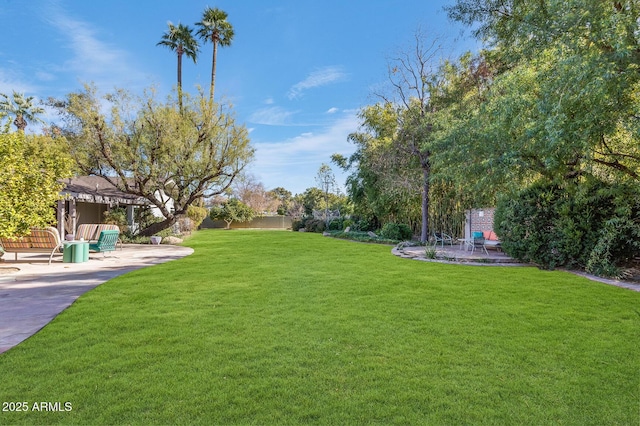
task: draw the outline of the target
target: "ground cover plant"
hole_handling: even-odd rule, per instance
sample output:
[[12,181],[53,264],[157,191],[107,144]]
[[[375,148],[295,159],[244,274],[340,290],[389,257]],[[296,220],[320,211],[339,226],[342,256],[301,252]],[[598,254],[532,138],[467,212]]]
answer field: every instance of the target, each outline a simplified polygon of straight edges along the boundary
[[0,412],[1,424],[308,424],[637,424],[640,380],[639,293],[590,281],[564,272],[515,267],[482,267],[411,261],[392,256],[388,246],[350,242],[309,233],[213,230],[196,232],[186,243],[196,250],[190,257],[126,274],[87,293],[36,335],[0,356],[0,402],[49,402],[71,403],[71,411]]

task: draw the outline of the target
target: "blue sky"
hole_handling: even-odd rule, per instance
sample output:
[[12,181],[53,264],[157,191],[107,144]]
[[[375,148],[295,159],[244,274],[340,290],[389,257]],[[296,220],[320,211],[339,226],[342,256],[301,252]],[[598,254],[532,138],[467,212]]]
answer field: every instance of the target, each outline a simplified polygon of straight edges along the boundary
[[[168,93],[176,83],[176,58],[173,52],[156,44],[167,27],[167,21],[194,26],[207,6],[216,7],[227,12],[236,33],[232,45],[219,50],[216,80],[216,100],[225,99],[234,105],[237,120],[249,129],[256,156],[248,171],[269,189],[282,186],[296,194],[316,185],[315,176],[322,162],[329,164],[331,153],[351,154],[354,149],[346,137],[358,129],[357,110],[378,100],[371,93],[386,82],[387,63],[399,50],[408,49],[418,28],[427,36],[440,38],[446,55],[452,56],[477,46],[459,24],[450,22],[442,8],[454,0],[222,0],[216,2],[145,0],[0,0],[0,92],[8,94],[15,90],[36,98],[59,97],[81,89],[83,82],[94,82],[100,91],[123,88],[138,92],[153,85],[162,93]],[[185,58],[183,62],[183,88],[193,92],[198,84],[208,90],[211,67],[212,45],[204,44],[196,64]],[[332,165],[338,184],[343,186],[345,175]]]

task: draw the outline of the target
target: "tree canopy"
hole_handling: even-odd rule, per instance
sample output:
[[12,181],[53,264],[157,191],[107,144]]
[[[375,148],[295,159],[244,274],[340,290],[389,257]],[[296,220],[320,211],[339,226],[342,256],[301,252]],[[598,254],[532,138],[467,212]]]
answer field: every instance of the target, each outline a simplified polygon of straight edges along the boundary
[[[165,102],[159,102],[151,91],[140,99],[121,89],[98,98],[94,87],[86,87],[84,91],[70,94],[65,101],[56,103],[63,117],[63,132],[67,137],[69,151],[82,173],[102,176],[121,191],[148,199],[163,215],[165,219],[141,231],[141,235],[149,235],[171,226],[181,217],[186,216],[188,207],[200,199],[225,192],[252,158],[254,153],[245,127],[237,124],[229,107],[211,103],[201,94],[193,97],[186,94],[183,112],[179,111],[175,99],[170,98]],[[167,202],[169,196],[173,201],[173,209],[169,208]]]
[[232,26],[227,20],[228,14],[222,10],[215,8],[207,7],[203,13],[201,21],[197,22],[196,25],[198,28],[197,35],[205,42],[211,42],[213,47],[211,78],[210,89],[210,101],[213,102],[214,96],[218,46],[225,47],[231,45],[234,35],[234,30]]
[[231,224],[234,222],[246,222],[251,220],[255,217],[256,213],[252,208],[235,198],[230,198],[224,202],[221,206],[215,206],[210,209],[210,218],[214,220],[224,220],[227,225],[227,229],[230,229]]
[[502,172],[514,167],[521,170],[528,180],[541,175],[549,179],[564,178],[576,179],[587,173],[610,179],[640,180],[640,30],[638,26],[640,7],[636,1],[547,0],[536,2],[508,2],[492,0],[460,0],[448,9],[450,17],[470,25],[476,25],[476,34],[486,40],[489,48],[487,55],[498,71],[494,76],[484,104],[478,109],[474,119],[465,123],[468,145],[480,146],[470,141],[471,137],[493,145],[491,152],[484,151],[489,163],[497,165]]
[[199,50],[199,45],[193,34],[193,29],[188,26],[180,23],[177,26],[168,21],[168,29],[163,35],[161,41],[156,45],[164,46],[177,53],[177,74],[178,98],[181,109],[182,107],[182,56],[185,55],[196,63]]
[[7,115],[14,117],[13,123],[19,131],[24,131],[25,130],[29,122],[38,122],[43,123],[43,120],[38,116],[46,111],[42,107],[34,106],[32,96],[26,97],[23,94],[13,91],[12,98],[5,94],[0,93],[0,117]]

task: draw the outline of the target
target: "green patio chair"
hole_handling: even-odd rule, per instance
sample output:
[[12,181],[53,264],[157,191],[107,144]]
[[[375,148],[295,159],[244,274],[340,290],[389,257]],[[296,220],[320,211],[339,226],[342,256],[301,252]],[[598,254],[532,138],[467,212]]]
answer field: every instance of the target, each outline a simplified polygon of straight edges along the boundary
[[119,235],[119,231],[115,230],[102,230],[96,243],[89,244],[89,250],[93,252],[102,252],[103,255],[107,252],[116,250],[116,246],[118,239]]
[[475,250],[475,248],[480,248],[484,251],[487,256],[489,254],[485,245],[485,240],[484,236],[482,232],[473,232],[473,241],[472,254]]

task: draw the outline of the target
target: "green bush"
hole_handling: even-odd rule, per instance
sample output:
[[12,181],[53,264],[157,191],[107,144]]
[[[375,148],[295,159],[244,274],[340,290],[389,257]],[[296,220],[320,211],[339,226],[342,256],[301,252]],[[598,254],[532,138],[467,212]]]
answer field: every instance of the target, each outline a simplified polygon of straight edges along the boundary
[[342,218],[344,217],[341,217],[339,218],[332,219],[328,226],[328,230],[331,231],[339,231],[344,230],[346,226],[343,224],[349,220]]
[[498,201],[494,217],[494,228],[501,241],[502,249],[511,256],[525,262],[535,263],[547,269],[552,269],[558,265],[558,248],[559,236],[555,224],[558,218],[555,206],[561,194],[560,188],[556,185],[536,184],[522,191],[513,198],[503,198]]
[[413,234],[411,228],[405,224],[401,224],[390,222],[384,225],[380,233],[381,236],[386,239],[395,240],[399,241],[410,240]]
[[622,268],[616,264],[626,265],[630,264],[634,255],[640,254],[640,224],[627,218],[620,218],[616,217],[607,221],[599,233],[599,238],[590,254],[586,267],[586,271],[593,274],[608,277],[619,278],[622,272]]
[[629,266],[635,256],[640,256],[640,192],[637,186],[619,183],[611,184],[589,177],[578,183],[537,183],[510,198],[499,199],[494,218],[494,228],[501,240],[503,250],[511,256],[526,262],[537,263],[541,268],[552,269],[559,266],[584,269],[592,273],[603,276],[618,276],[624,266]]
[[109,224],[113,224],[117,225],[122,232],[128,231],[128,224],[126,210],[126,208],[116,207],[103,213],[104,219],[104,223]]
[[305,228],[307,232],[312,232],[321,233],[325,231],[326,227],[324,220],[318,219],[309,218],[304,221],[304,228]]
[[187,214],[188,218],[192,221],[192,231],[198,228],[202,222],[209,214],[208,210],[204,207],[195,206],[190,204],[187,208]]
[[297,219],[292,221],[292,230],[295,232],[299,231],[300,229],[304,227],[304,223],[303,220],[297,220]]

